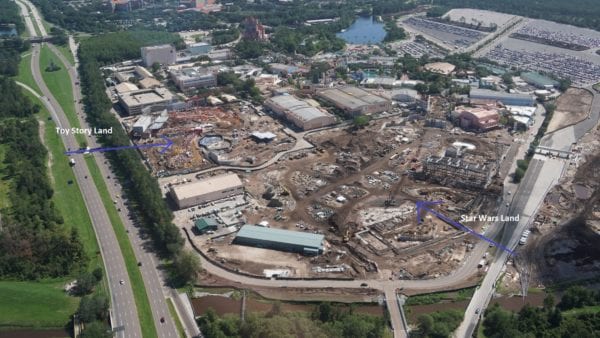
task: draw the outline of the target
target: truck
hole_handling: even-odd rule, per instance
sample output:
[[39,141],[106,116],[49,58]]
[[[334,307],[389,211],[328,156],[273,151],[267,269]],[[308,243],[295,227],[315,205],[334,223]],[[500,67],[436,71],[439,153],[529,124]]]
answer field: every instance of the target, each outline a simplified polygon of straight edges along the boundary
[[76,163],[74,159],[72,157],[69,161],[69,165],[72,166],[74,166]]

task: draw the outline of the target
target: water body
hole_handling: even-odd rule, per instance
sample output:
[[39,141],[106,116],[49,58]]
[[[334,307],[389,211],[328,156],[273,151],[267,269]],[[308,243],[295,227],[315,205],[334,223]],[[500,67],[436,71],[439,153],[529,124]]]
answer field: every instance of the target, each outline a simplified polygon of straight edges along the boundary
[[372,17],[358,17],[350,27],[346,30],[336,34],[340,38],[351,44],[376,44],[382,42],[386,35],[383,23],[377,21]]

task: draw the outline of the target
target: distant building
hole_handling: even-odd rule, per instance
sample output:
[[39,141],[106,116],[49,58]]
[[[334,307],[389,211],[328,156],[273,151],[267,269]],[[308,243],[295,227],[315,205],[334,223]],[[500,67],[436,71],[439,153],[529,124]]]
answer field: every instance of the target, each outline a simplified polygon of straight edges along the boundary
[[308,69],[302,67],[298,67],[293,65],[289,65],[278,63],[270,63],[269,66],[272,74],[283,75],[290,75],[297,74],[299,73],[304,74],[308,73]]
[[170,189],[170,195],[177,205],[179,209],[183,209],[213,201],[230,197],[236,195],[243,194],[244,190],[242,182],[236,174],[226,174],[208,178],[191,183],[172,186]]
[[381,96],[375,95],[368,91],[363,89],[351,86],[323,90],[317,93],[318,97],[332,104],[346,113],[351,116],[368,115],[385,111],[389,111],[391,108],[391,101]]
[[125,92],[118,95],[119,101],[120,104],[129,115],[140,114],[144,108],[162,106],[166,107],[174,98],[173,94],[170,91],[163,87],[158,87],[160,88],[145,89]]
[[243,38],[248,40],[252,40],[265,41],[267,38],[264,27],[255,17],[249,17],[244,20],[242,24],[243,28]]
[[213,48],[213,46],[207,43],[203,42],[197,42],[199,43],[195,43],[188,45],[187,49],[192,56],[207,55]]
[[334,124],[336,121],[335,117],[321,109],[310,105],[306,102],[291,95],[278,95],[280,96],[275,96],[265,101],[265,105],[276,114],[286,119],[302,130],[308,130],[322,127]]
[[459,117],[461,128],[468,130],[473,130],[482,132],[491,130],[499,126],[499,114],[497,110],[484,108],[468,108],[464,109],[459,109]]
[[214,87],[217,85],[217,78],[214,73],[209,71],[203,70],[198,70],[191,68],[186,68],[179,70],[170,70],[170,76],[173,81],[180,90],[185,92],[186,91],[197,88]]
[[560,84],[558,82],[546,76],[540,74],[536,72],[525,72],[520,74],[521,79],[529,84],[541,89],[552,89]]
[[167,65],[175,64],[177,56],[175,47],[169,43],[164,45],[160,45],[144,47],[141,48],[141,53],[144,65],[151,66],[156,63]]
[[323,253],[323,247],[324,235],[295,231],[286,230],[252,225],[244,225],[238,232],[233,242],[235,244],[245,245],[250,246],[268,249],[291,252],[314,256]]
[[483,89],[479,89],[473,88],[470,92],[469,96],[472,104],[494,104],[498,102],[502,103],[503,105],[526,106],[533,106],[535,102],[535,98],[533,96],[525,94],[515,94]]
[[435,62],[433,63],[429,63],[424,66],[425,69],[431,72],[440,74],[444,75],[448,75],[452,73],[455,70],[456,66],[452,64],[445,62]]
[[18,34],[15,24],[0,24],[0,37],[16,37]]

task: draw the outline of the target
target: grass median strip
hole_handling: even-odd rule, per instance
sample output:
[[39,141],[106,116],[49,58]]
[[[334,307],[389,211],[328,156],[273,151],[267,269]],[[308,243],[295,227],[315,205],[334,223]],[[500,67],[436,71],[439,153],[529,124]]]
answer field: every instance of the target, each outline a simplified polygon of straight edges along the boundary
[[143,337],[158,337],[153,320],[148,296],[144,284],[135,256],[134,251],[128,238],[128,234],[120,218],[98,166],[94,159],[91,155],[85,155],[85,160],[88,166],[89,170],[103,202],[114,230],[125,262],[133,291],[141,327]]
[[[40,52],[40,70],[44,81],[50,91],[63,109],[71,127],[81,128],[81,127],[75,111],[74,101],[71,83],[71,80],[66,68],[68,65],[63,64],[57,55],[45,45]],[[82,134],[76,134],[75,137],[80,144],[85,142],[85,136]],[[47,71],[53,65],[59,67],[59,69],[52,71]]]
[[167,302],[171,316],[173,319],[175,323],[178,333],[179,337],[186,337],[184,328],[176,311],[172,300],[171,298],[167,298]]

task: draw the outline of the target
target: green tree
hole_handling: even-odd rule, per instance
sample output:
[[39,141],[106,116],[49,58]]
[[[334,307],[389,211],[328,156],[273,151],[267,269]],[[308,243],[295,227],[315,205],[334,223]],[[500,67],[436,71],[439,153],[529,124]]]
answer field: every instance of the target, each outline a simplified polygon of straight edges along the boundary
[[370,119],[369,116],[365,115],[358,115],[360,116],[356,116],[353,120],[353,123],[354,127],[358,128],[362,128],[369,124]]
[[104,324],[98,321],[94,321],[86,325],[80,336],[82,338],[109,338],[113,337],[113,335],[109,328]]
[[183,250],[177,254],[173,260],[172,269],[173,281],[176,285],[181,286],[191,283],[195,282],[197,275],[201,269],[200,262],[198,256],[194,252],[187,250]]

